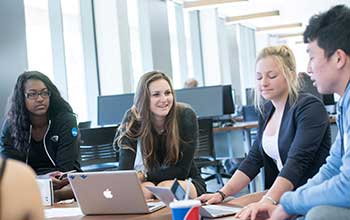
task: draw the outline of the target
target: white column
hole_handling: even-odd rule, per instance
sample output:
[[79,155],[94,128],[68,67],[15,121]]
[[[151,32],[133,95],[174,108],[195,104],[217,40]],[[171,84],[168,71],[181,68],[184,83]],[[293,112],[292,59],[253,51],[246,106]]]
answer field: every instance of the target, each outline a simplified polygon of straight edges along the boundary
[[200,28],[199,15],[199,11],[192,11],[190,12],[189,13],[189,25],[190,31],[191,49],[192,55],[190,58],[192,61],[192,69],[194,76],[194,78],[198,81],[199,85],[204,85],[204,78],[202,58],[202,50],[201,43]]
[[206,9],[200,11],[200,22],[202,54],[203,60],[204,80],[204,84],[207,86],[214,85],[218,85],[222,83],[222,70],[220,62],[220,51],[218,33],[217,20],[218,18],[216,9]]
[[117,5],[118,27],[119,33],[120,53],[122,73],[123,85],[124,92],[127,93],[134,92],[132,91],[133,85],[132,63],[131,61],[131,51],[129,31],[129,26],[127,8],[127,1],[124,1],[116,0]]
[[[173,57],[172,61],[177,60],[178,62],[177,64],[173,63],[173,75],[174,83],[176,88],[182,88],[184,83],[188,77],[188,73],[187,50],[186,40],[184,22],[184,12],[182,6],[178,4],[173,3],[174,7],[175,17],[175,27],[176,33],[175,38],[171,43],[175,43],[175,46],[171,46],[174,51],[172,51],[172,55],[177,57],[175,60]],[[169,5],[172,2],[168,2]],[[177,68],[174,68],[176,64]],[[175,69],[177,70],[175,73]]]
[[82,33],[82,41],[83,45],[85,78],[86,89],[87,105],[88,117],[92,122],[93,126],[97,124],[97,97],[99,94],[99,83],[98,70],[97,49],[95,43],[95,32],[94,28],[93,7],[91,0],[80,0],[81,29]]
[[49,16],[50,23],[51,39],[52,52],[53,64],[53,71],[54,79],[55,83],[59,90],[62,96],[66,100],[68,100],[68,95],[67,76],[65,56],[65,49],[64,42],[62,13],[60,0],[48,0]]
[[149,3],[148,10],[149,19],[150,23],[151,43],[152,49],[153,65],[153,69],[162,71],[168,74],[172,79],[172,67],[170,49],[170,45],[169,30],[168,21],[167,8],[166,1],[154,0],[148,0],[147,2]]
[[140,43],[141,54],[143,73],[148,72],[153,70],[153,62],[152,49],[151,32],[150,27],[149,6],[148,1],[142,0],[138,0],[139,24],[139,31],[140,37],[139,35]]
[[106,0],[102,1],[94,1],[95,24],[96,30],[97,49],[100,81],[101,95],[121,94],[120,93],[130,92],[132,83],[132,78],[130,78],[132,74],[131,67],[131,53],[130,48],[128,22],[126,1],[114,0]]

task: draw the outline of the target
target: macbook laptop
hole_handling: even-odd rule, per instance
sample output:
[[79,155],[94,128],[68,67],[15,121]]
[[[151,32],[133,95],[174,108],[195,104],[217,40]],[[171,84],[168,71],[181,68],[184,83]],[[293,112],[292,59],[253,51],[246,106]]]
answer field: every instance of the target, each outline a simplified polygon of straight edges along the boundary
[[[230,205],[202,205],[200,211],[200,213],[201,217],[212,218],[216,218],[226,216],[233,215],[240,211],[241,207],[234,206]],[[150,186],[146,186],[146,188],[152,192],[160,201],[164,202],[167,206],[175,199],[175,195],[173,193],[170,189],[171,188],[164,187]]]
[[75,196],[83,214],[87,215],[100,214],[128,214],[149,213],[160,209],[165,206],[163,202],[155,202],[147,203],[144,197],[139,180],[135,171],[128,170],[128,171],[91,172],[79,173],[72,173],[67,175]]

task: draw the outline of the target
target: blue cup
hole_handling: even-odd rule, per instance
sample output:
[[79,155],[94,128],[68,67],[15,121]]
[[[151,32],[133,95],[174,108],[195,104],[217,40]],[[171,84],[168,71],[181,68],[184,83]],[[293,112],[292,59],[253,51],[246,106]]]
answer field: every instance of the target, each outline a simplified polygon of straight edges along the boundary
[[199,200],[182,200],[180,201],[175,201],[170,203],[169,206],[171,208],[172,214],[172,220],[199,220],[199,212],[201,204]]

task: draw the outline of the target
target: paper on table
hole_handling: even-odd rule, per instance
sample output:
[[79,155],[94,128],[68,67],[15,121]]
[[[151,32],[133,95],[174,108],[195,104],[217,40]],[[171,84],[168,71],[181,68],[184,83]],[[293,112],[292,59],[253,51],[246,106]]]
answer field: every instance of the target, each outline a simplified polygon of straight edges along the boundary
[[55,208],[45,209],[45,218],[63,217],[77,216],[82,215],[83,215],[80,208],[78,207],[74,208]]

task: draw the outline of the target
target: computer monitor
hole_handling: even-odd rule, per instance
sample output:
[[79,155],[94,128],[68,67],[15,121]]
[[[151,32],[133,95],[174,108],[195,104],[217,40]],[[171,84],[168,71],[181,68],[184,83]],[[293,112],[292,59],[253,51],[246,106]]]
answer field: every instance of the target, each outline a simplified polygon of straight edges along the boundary
[[235,110],[234,99],[235,97],[233,95],[234,90],[232,89],[231,85],[224,85],[223,88],[223,100],[224,110],[224,114],[233,114]]
[[199,118],[219,117],[223,115],[230,114],[234,113],[234,107],[232,95],[232,90],[231,85],[227,85],[223,86],[212,86],[191,88],[181,89],[175,91],[177,101],[186,103],[190,105],[196,112]]
[[98,96],[98,125],[108,125],[117,124],[121,122],[125,113],[128,109],[132,107],[133,103],[134,96],[133,92],[128,94],[113,95],[107,96]]
[[[196,112],[198,118],[220,117],[225,115],[234,113],[234,105],[232,95],[232,90],[231,85],[220,86],[214,86],[190,88],[175,90],[176,98],[177,101],[189,104]],[[122,95],[100,96],[98,98],[98,125],[108,125],[120,123],[125,113],[133,104],[134,94],[120,94]]]
[[246,105],[254,105],[255,95],[255,88],[247,88],[245,89],[246,95]]

